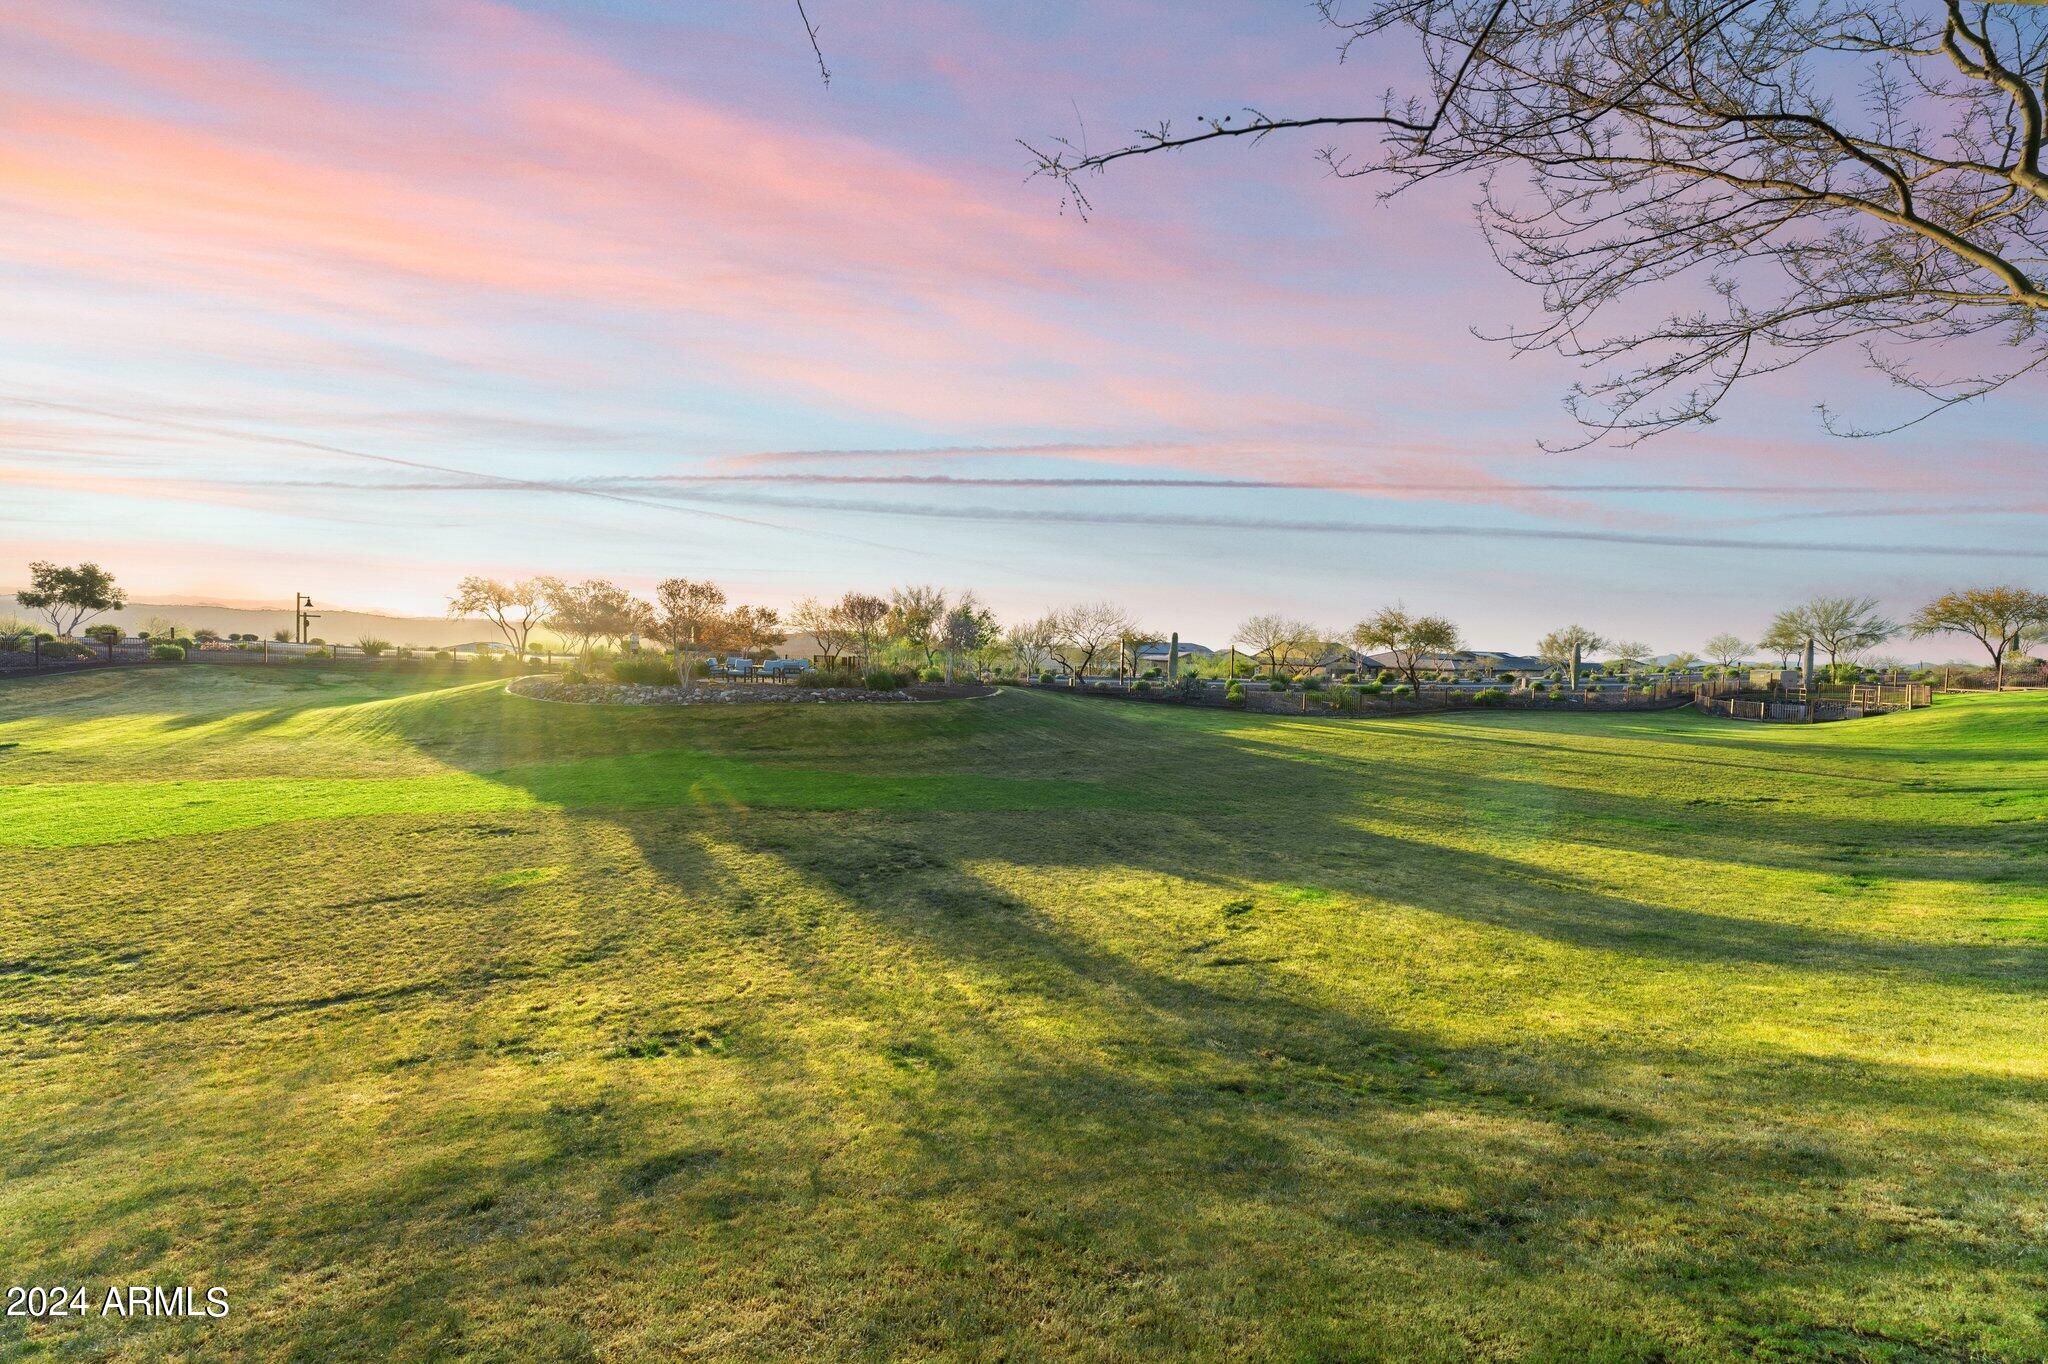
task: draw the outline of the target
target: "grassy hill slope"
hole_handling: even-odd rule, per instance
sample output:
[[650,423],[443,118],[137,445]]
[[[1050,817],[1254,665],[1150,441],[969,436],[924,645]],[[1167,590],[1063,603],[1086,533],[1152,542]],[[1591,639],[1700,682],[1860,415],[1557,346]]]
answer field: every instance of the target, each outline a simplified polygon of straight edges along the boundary
[[142,1360],[763,1357],[2042,1358],[2048,1111],[2048,700],[1984,697],[1852,725],[1764,728],[1687,715],[1467,715],[1374,722],[1294,721],[1026,694],[917,707],[604,710],[521,701],[492,683],[419,691],[399,679],[188,669],[39,679],[0,692],[0,1255],[17,1282],[223,1284],[235,1306],[219,1323],[0,1322],[0,1351]]

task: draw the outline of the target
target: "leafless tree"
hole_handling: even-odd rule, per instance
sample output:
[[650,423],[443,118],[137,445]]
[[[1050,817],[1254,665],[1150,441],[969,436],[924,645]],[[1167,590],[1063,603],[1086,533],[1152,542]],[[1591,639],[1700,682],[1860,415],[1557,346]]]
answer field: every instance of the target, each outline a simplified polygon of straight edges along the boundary
[[548,580],[537,578],[508,582],[480,576],[470,576],[462,579],[449,605],[449,616],[482,615],[498,629],[516,655],[526,654],[531,632],[545,621],[545,599]]
[[1077,680],[1083,678],[1096,658],[1106,650],[1114,647],[1131,628],[1131,616],[1123,609],[1105,601],[1075,606],[1056,613],[1058,623],[1052,651]]
[[570,641],[580,653],[601,640],[619,640],[634,632],[651,630],[655,624],[653,613],[626,590],[606,580],[590,579],[574,585],[555,578],[538,579],[550,627]]
[[[1941,0],[1683,0],[1653,5],[1597,0],[1317,0],[1348,61],[1375,52],[1393,69],[1416,69],[1417,87],[1352,112],[1282,116],[1251,109],[1177,129],[1167,122],[1099,153],[1058,140],[1027,148],[1085,213],[1081,177],[1127,158],[1215,141],[1309,130],[1366,136],[1371,146],[1324,145],[1320,155],[1337,177],[1376,176],[1391,194],[1455,174],[1478,177],[1480,225],[1501,264],[1540,291],[1544,321],[1501,337],[1522,349],[1555,349],[1593,371],[1566,401],[1589,434],[1630,440],[1712,419],[1734,385],[1845,344],[1923,401],[1898,427],[1990,392],[2048,362],[2048,167],[2048,10]],[[1823,421],[1838,434],[1870,434],[1823,408]]]
[[789,613],[788,624],[797,630],[811,634],[817,643],[819,653],[827,667],[833,666],[841,653],[856,642],[856,631],[847,618],[844,603],[822,603],[814,598],[806,597],[795,604]]
[[1058,639],[1060,623],[1058,613],[1049,613],[1034,620],[1011,626],[1004,640],[1026,674],[1035,674],[1043,670],[1046,664],[1053,659]]
[[858,592],[848,592],[842,599],[837,608],[857,644],[863,665],[871,659],[883,637],[890,604],[878,597]]

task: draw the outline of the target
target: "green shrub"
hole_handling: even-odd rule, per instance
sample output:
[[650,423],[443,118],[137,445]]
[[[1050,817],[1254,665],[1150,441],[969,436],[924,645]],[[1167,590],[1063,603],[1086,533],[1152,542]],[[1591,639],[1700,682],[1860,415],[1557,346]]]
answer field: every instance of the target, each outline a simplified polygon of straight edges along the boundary
[[608,664],[608,671],[612,679],[617,682],[655,686],[672,685],[677,682],[677,673],[672,663],[666,657],[656,654],[627,655]]
[[1413,695],[1413,689],[1409,684],[1399,683],[1388,689],[1388,694],[1395,697],[1407,697]]
[[98,624],[87,627],[84,632],[87,636],[104,641],[110,640],[117,641],[122,638],[123,633],[119,627],[112,624]]
[[946,681],[945,672],[941,669],[928,667],[919,674],[918,680],[925,684],[942,684]]
[[1225,706],[1243,709],[1246,704],[1246,695],[1242,682],[1232,681],[1226,686],[1225,697]]
[[1049,670],[1042,670],[1038,676],[1038,682],[1042,685],[1051,685],[1054,680],[1054,673]]
[[451,651],[446,649],[442,649],[434,652],[433,657],[438,660],[447,661],[452,661],[453,655]]
[[896,673],[886,669],[876,668],[868,670],[863,676],[863,683],[868,689],[878,691],[897,690],[902,684]]
[[1091,685],[1092,690],[1099,693],[1107,693],[1110,689],[1109,684],[1105,682],[1096,682]]
[[855,688],[861,685],[861,678],[849,667],[834,667],[823,669],[811,669],[802,674],[798,680],[804,686],[819,688]]
[[149,653],[150,658],[155,661],[183,661],[186,656],[185,649],[179,645],[167,643],[159,643],[151,646]]
[[318,647],[309,651],[304,657],[316,659],[326,659],[332,657],[331,651],[325,647]]
[[1152,689],[1150,681],[1144,679],[1140,679],[1132,684],[1131,691],[1139,693],[1144,693],[1148,692]]
[[1320,691],[1324,685],[1322,679],[1314,676],[1303,677],[1300,683],[1302,690],[1310,692]]
[[1380,695],[1385,687],[1378,679],[1359,685],[1356,690],[1362,694],[1369,695]]
[[1507,694],[1504,690],[1496,687],[1490,687],[1478,691],[1473,697],[1475,704],[1483,706],[1499,706],[1505,703]]
[[588,675],[580,668],[573,665],[563,670],[561,680],[566,683],[577,685],[586,684],[589,680]]
[[359,650],[366,656],[377,657],[382,655],[391,649],[391,644],[388,640],[367,636],[357,639],[356,644]]

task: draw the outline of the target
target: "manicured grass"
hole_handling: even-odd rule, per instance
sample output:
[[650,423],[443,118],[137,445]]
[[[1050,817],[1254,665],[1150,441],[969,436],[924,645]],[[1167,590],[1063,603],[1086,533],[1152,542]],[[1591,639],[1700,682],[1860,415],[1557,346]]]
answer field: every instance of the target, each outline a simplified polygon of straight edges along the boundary
[[10,1282],[225,1285],[234,1307],[224,1322],[0,1322],[0,1356],[115,1359],[766,1358],[2041,1359],[2048,1345],[2048,697],[1980,697],[1859,724],[1771,727],[1662,715],[1476,714],[1369,722],[1290,720],[1027,694],[925,706],[599,710],[520,701],[490,682],[434,691],[371,678],[189,668],[15,682],[0,689],[0,1254]]

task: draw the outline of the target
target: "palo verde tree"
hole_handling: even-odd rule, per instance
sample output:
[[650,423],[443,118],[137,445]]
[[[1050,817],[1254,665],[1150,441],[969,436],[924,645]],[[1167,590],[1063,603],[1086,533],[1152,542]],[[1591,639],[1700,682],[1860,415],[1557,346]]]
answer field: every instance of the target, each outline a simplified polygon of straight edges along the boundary
[[1946,593],[1919,608],[1907,622],[1907,628],[1915,638],[1941,633],[1964,634],[1978,641],[1990,657],[1997,688],[2002,690],[2008,657],[2029,637],[2048,626],[2048,595],[2010,586],[1965,589]]
[[116,584],[112,575],[92,561],[65,567],[44,560],[30,563],[30,588],[15,595],[21,606],[44,613],[58,637],[72,638],[82,625],[106,611],[122,609],[126,604],[125,594]]
[[497,628],[515,654],[525,656],[532,630],[545,623],[547,579],[533,578],[509,582],[473,574],[462,579],[450,601],[448,613],[451,618],[482,616]]
[[1586,627],[1575,624],[1550,632],[1538,642],[1538,657],[1544,661],[1567,670],[1568,686],[1576,689],[1579,681],[1578,670],[1586,654],[1606,648],[1608,643],[1604,638]]
[[1388,654],[1396,670],[1404,674],[1417,697],[1421,695],[1420,661],[1428,655],[1451,653],[1460,647],[1460,634],[1452,622],[1441,616],[1412,615],[1398,605],[1382,609],[1353,627],[1346,642],[1365,652],[1383,652]]
[[1624,674],[1633,672],[1653,655],[1650,645],[1638,641],[1624,640],[1610,643],[1606,648],[1610,660],[1619,666]]
[[1784,612],[1775,617],[1756,645],[1778,657],[1781,670],[1789,666],[1791,660],[1803,652],[1807,635],[1791,612]]
[[1703,644],[1704,656],[1723,667],[1732,667],[1743,659],[1752,646],[1737,635],[1724,632],[1708,637]]
[[1800,638],[1799,651],[1804,649],[1804,640],[1810,637],[1827,656],[1830,669],[1899,632],[1897,624],[1881,614],[1874,597],[1818,596],[1801,605],[1780,613],[1772,622],[1771,634],[1787,631]]
[[[1905,422],[1991,391],[2048,361],[2048,15],[2040,7],[1903,0],[1763,0],[1729,3],[1615,4],[1608,0],[1316,0],[1350,64],[1416,74],[1411,88],[1353,108],[1200,117],[1192,127],[1162,123],[1125,145],[1097,150],[1057,141],[1026,147],[1085,213],[1081,176],[1133,157],[1237,137],[1259,142],[1301,130],[1326,139],[1319,154],[1337,177],[1371,177],[1392,193],[1456,175],[1478,181],[1480,226],[1499,263],[1538,292],[1544,320],[1500,337],[1521,349],[1556,349],[1595,371],[1566,401],[1589,435],[1633,439],[1712,418],[1733,387],[1821,352],[1846,346],[1926,400]],[[2009,356],[1948,378],[1963,355]],[[1823,408],[1829,430],[1857,433]],[[2006,344],[1957,347],[1973,337]]]

